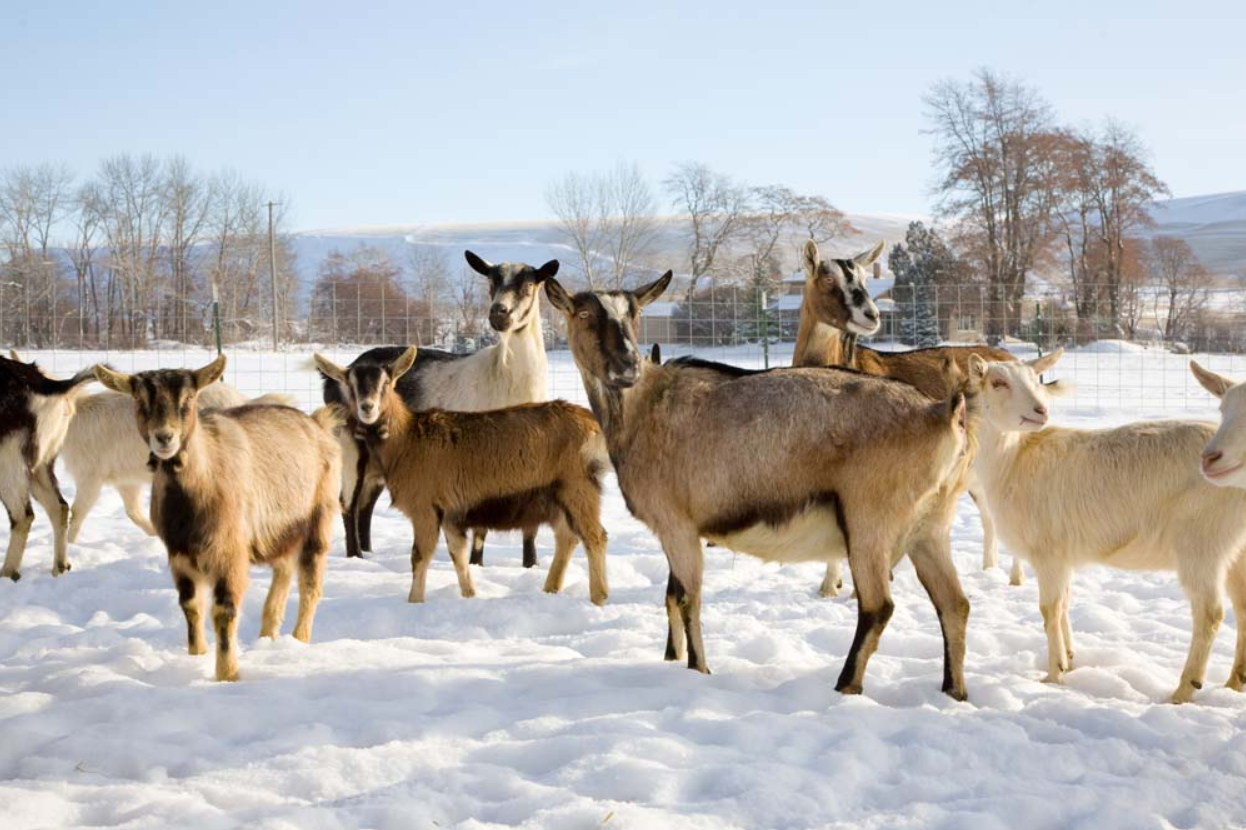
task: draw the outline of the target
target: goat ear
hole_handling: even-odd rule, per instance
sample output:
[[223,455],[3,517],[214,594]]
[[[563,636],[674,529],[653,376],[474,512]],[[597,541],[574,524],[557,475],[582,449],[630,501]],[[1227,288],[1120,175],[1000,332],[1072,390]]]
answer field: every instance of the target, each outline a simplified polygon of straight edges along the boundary
[[481,275],[488,276],[492,274],[493,265],[469,250],[465,250],[465,258],[471,268]]
[[853,260],[856,264],[863,267],[867,267],[871,265],[880,257],[884,250],[886,245],[885,240],[881,240],[870,249],[854,257]]
[[802,251],[802,262],[805,272],[807,278],[812,278],[816,276],[820,260],[820,254],[817,242],[811,238],[805,241]]
[[1055,351],[1027,362],[1027,364],[1036,374],[1040,375],[1052,367],[1064,354],[1064,349],[1060,348]]
[[970,354],[968,364],[970,384],[979,385],[983,383],[989,368],[987,361],[977,354]]
[[418,351],[417,346],[410,346],[386,368],[391,380],[395,381],[410,370],[416,359]]
[[673,278],[673,271],[669,270],[664,275],[654,282],[636,289],[634,293],[638,303],[642,307],[648,305],[662,295],[669,285]]
[[9,353],[10,357],[13,361],[20,362],[24,362],[19,354],[16,349],[10,348]]
[[1065,397],[1072,396],[1076,391],[1076,384],[1067,379],[1062,379],[1043,384],[1043,388],[1048,395],[1052,397]]
[[94,368],[94,373],[97,380],[107,388],[125,395],[131,395],[133,390],[132,375],[116,372],[102,364],[97,364]]
[[547,262],[535,271],[538,280],[543,281],[553,277],[557,274],[560,266],[559,261],[555,259]]
[[344,386],[347,386],[346,374],[346,370],[318,353],[314,353],[313,358],[316,366],[322,375]]
[[1213,372],[1203,367],[1195,361],[1191,359],[1190,368],[1194,376],[1205,389],[1217,398],[1221,398],[1234,384],[1231,379]]
[[546,295],[552,306],[563,312],[569,317],[574,313],[574,304],[572,299],[563,286],[555,278],[551,277],[544,281]]
[[220,379],[223,376],[226,365],[226,356],[222,353],[210,364],[194,372],[194,381],[196,390],[201,390]]
[[656,343],[651,347],[650,362],[656,365],[660,365],[662,361],[661,354],[660,345]]

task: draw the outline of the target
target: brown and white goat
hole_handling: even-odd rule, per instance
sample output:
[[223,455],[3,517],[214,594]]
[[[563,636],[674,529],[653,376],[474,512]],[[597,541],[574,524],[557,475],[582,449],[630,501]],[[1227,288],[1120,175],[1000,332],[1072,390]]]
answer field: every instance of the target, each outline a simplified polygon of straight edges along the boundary
[[60,494],[54,470],[54,464],[74,412],[75,399],[83,384],[94,378],[94,367],[87,368],[67,380],[56,380],[45,376],[36,364],[0,357],[0,495],[10,520],[10,537],[1,576],[19,580],[21,565],[34,515],[30,499],[32,494],[46,511],[53,525],[53,575],[57,576],[71,569],[67,556],[68,505]]
[[757,372],[691,359],[674,359],[659,366],[641,359],[636,340],[641,308],[661,295],[671,281],[671,273],[635,291],[586,292],[571,296],[553,279],[546,282],[547,297],[566,317],[570,344],[630,511],[658,536],[671,568],[666,600],[668,619],[667,660],[687,658],[689,668],[708,673],[700,616],[703,563],[702,539],[771,561],[827,561],[846,552],[859,596],[858,630],[836,688],[845,693],[860,693],[866,666],[893,611],[888,578],[894,554],[906,550],[938,613],[945,644],[944,692],[960,700],[965,697],[963,663],[968,605],[951,560],[949,534],[959,482],[972,455],[962,394],[936,403],[904,384],[843,370],[789,368]]
[[1003,540],[1034,567],[1048,647],[1047,682],[1061,682],[1072,662],[1073,648],[1068,610],[1073,570],[1092,563],[1127,569],[1174,571],[1191,605],[1193,632],[1185,667],[1171,701],[1188,702],[1203,683],[1210,650],[1223,616],[1221,594],[1226,587],[1236,612],[1238,631],[1237,651],[1227,686],[1240,690],[1246,680],[1246,490],[1213,486],[1221,459],[1205,460],[1200,475],[1200,455],[1216,433],[1214,425],[1193,421],[1140,422],[1109,429],[1090,430],[1047,426],[1049,394],[1059,389],[1039,383],[1037,375],[1058,361],[1061,351],[1027,362],[989,363],[976,356],[971,360],[971,382],[981,392],[982,408],[977,465],[979,479]]
[[[1016,359],[1007,351],[984,345],[927,348],[898,352],[879,352],[857,344],[857,336],[874,334],[881,324],[877,308],[869,296],[866,269],[876,261],[885,247],[883,242],[851,259],[823,260],[815,241],[807,240],[802,251],[805,283],[792,366],[841,366],[907,383],[933,399],[941,400],[953,393],[967,376],[970,356],[978,355],[989,361],[1010,361]],[[998,545],[993,523],[971,470],[966,489],[978,508],[983,526],[983,568],[988,569],[998,565]],[[831,562],[821,588],[822,596],[834,596],[841,585],[838,562]],[[1025,576],[1019,559],[1014,558],[1010,577],[1013,584],[1020,585]]]
[[[588,557],[591,601],[600,605],[607,601],[608,589],[605,556],[606,534],[600,523],[600,476],[608,466],[602,434],[590,412],[561,400],[527,404],[483,412],[411,411],[394,388],[415,361],[418,350],[413,346],[381,369],[380,392],[368,413],[375,415],[365,432],[368,451],[381,470],[395,505],[411,520],[414,532],[410,602],[424,602],[427,571],[442,528],[464,598],[476,593],[467,560],[467,529],[522,530],[529,539],[541,524],[551,524],[556,537],[555,554],[544,587],[547,592],[558,593],[577,541],[582,541]],[[357,389],[357,368],[342,368],[318,354],[315,359],[320,371],[347,389]]]
[[[547,366],[540,306],[541,282],[557,273],[560,263],[554,259],[537,268],[523,263],[492,263],[467,250],[464,257],[472,269],[489,280],[490,306],[489,321],[500,341],[470,354],[456,354],[421,348],[416,364],[396,384],[398,393],[412,410],[439,409],[458,411],[482,411],[547,400]],[[348,558],[371,550],[371,514],[385,486],[379,470],[369,459],[366,442],[355,438],[353,428],[342,435],[343,469],[342,499]],[[323,393],[325,404],[342,404],[365,427],[373,422],[382,369],[403,354],[406,346],[382,346],[365,351],[351,365],[357,386],[348,390],[326,375]],[[474,529],[471,564],[483,565],[484,529]],[[534,567],[537,563],[534,536],[525,535],[523,545],[523,567]],[[360,403],[358,407],[346,404],[348,394]]]
[[151,452],[154,471],[150,517],[168,552],[170,566],[188,629],[189,654],[204,654],[204,591],[211,591],[213,625],[216,637],[216,680],[237,680],[237,623],[251,563],[270,565],[274,574],[263,612],[261,637],[278,637],[294,570],[299,572],[299,612],[293,636],[306,643],[310,640],[334,518],[338,511],[339,451],[334,431],[341,424],[332,408],[323,408],[311,416],[287,406],[259,405],[199,413],[196,406],[197,394],[223,374],[226,362],[223,355],[199,370],[157,370],[128,375],[97,367],[98,380],[109,388],[134,397],[138,430]]

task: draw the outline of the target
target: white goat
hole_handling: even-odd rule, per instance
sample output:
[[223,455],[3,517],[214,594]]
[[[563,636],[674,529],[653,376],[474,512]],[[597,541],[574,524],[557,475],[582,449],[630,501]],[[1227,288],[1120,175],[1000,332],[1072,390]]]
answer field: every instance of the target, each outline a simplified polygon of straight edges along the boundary
[[970,383],[981,392],[982,413],[976,469],[1002,540],[1034,567],[1048,644],[1048,682],[1060,682],[1071,665],[1073,650],[1068,611],[1071,574],[1088,563],[1143,570],[1175,570],[1192,607],[1193,633],[1187,660],[1171,702],[1187,702],[1202,685],[1210,649],[1223,616],[1221,594],[1226,584],[1237,614],[1238,650],[1228,686],[1240,690],[1246,680],[1246,556],[1246,491],[1214,487],[1200,475],[1199,456],[1216,431],[1212,424],[1186,421],[1139,422],[1112,429],[1095,430],[1049,427],[1046,401],[1053,386],[1040,384],[1037,376],[1058,361],[1061,351],[1024,363],[988,363],[975,355],[970,364]]
[[[113,486],[121,497],[126,514],[134,524],[151,537],[157,534],[148,517],[143,495],[150,487],[153,475],[148,465],[150,450],[135,429],[135,404],[131,397],[110,390],[80,398],[66,435],[60,456],[75,483],[75,492],[68,532],[69,543],[76,542],[83,524],[105,484]],[[249,404],[272,404],[293,405],[290,397],[281,394],[265,395],[250,401],[242,392],[218,381],[205,387],[197,396],[199,410],[226,409]]]

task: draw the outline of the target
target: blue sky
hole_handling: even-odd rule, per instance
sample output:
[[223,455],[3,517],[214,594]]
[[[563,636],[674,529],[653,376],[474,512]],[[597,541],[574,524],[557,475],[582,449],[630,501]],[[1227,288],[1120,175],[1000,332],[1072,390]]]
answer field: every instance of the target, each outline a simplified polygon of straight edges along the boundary
[[341,2],[81,3],[0,1],[0,166],[61,160],[85,176],[106,155],[122,151],[183,154],[203,170],[230,166],[291,196],[293,227],[542,218],[546,182],[565,170],[601,170],[619,159],[637,161],[656,184],[678,160],[701,160],[751,183],[779,183],[826,197],[852,212],[925,212],[930,208],[930,138],[923,134],[921,95],[931,82],[986,66],[1020,77],[1044,92],[1066,122],[1083,125],[1110,114],[1138,129],[1175,196],[1246,189],[1246,60],[1244,3],[1050,2],[1040,4],[969,2],[791,4],[774,0],[706,3],[345,3]]

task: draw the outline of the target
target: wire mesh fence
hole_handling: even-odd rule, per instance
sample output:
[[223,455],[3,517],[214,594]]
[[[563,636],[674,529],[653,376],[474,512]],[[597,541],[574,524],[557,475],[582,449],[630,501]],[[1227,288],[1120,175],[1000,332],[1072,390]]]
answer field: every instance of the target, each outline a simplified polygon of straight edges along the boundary
[[[1227,375],[1246,376],[1246,290],[1235,288],[1202,289],[1195,298],[1152,287],[1119,293],[1098,285],[1006,298],[978,284],[913,288],[879,280],[870,288],[880,312],[880,330],[859,342],[883,350],[990,342],[1026,357],[1064,347],[1068,352],[1053,374],[1073,380],[1077,392],[1061,406],[1142,414],[1181,410],[1208,412],[1213,403],[1187,371],[1190,356]],[[306,407],[320,401],[320,380],[308,362],[315,349],[345,363],[373,345],[411,344],[465,354],[499,341],[487,323],[487,297],[483,292],[456,300],[420,299],[415,291],[389,291],[383,286],[340,290],[277,317],[278,349],[273,348],[271,308],[240,314],[202,302],[171,304],[134,319],[98,321],[71,309],[25,315],[20,304],[10,304],[0,316],[0,340],[61,376],[98,361],[126,370],[192,365],[210,360],[219,345],[231,358],[227,379],[248,394],[284,392]],[[692,354],[756,369],[790,365],[799,326],[802,282],[788,281],[766,292],[740,286],[713,286],[696,294],[656,303],[644,310],[638,334],[643,345],[660,343],[666,356]],[[581,381],[566,346],[561,319],[546,306],[542,329],[550,362],[550,395],[584,402]]]

